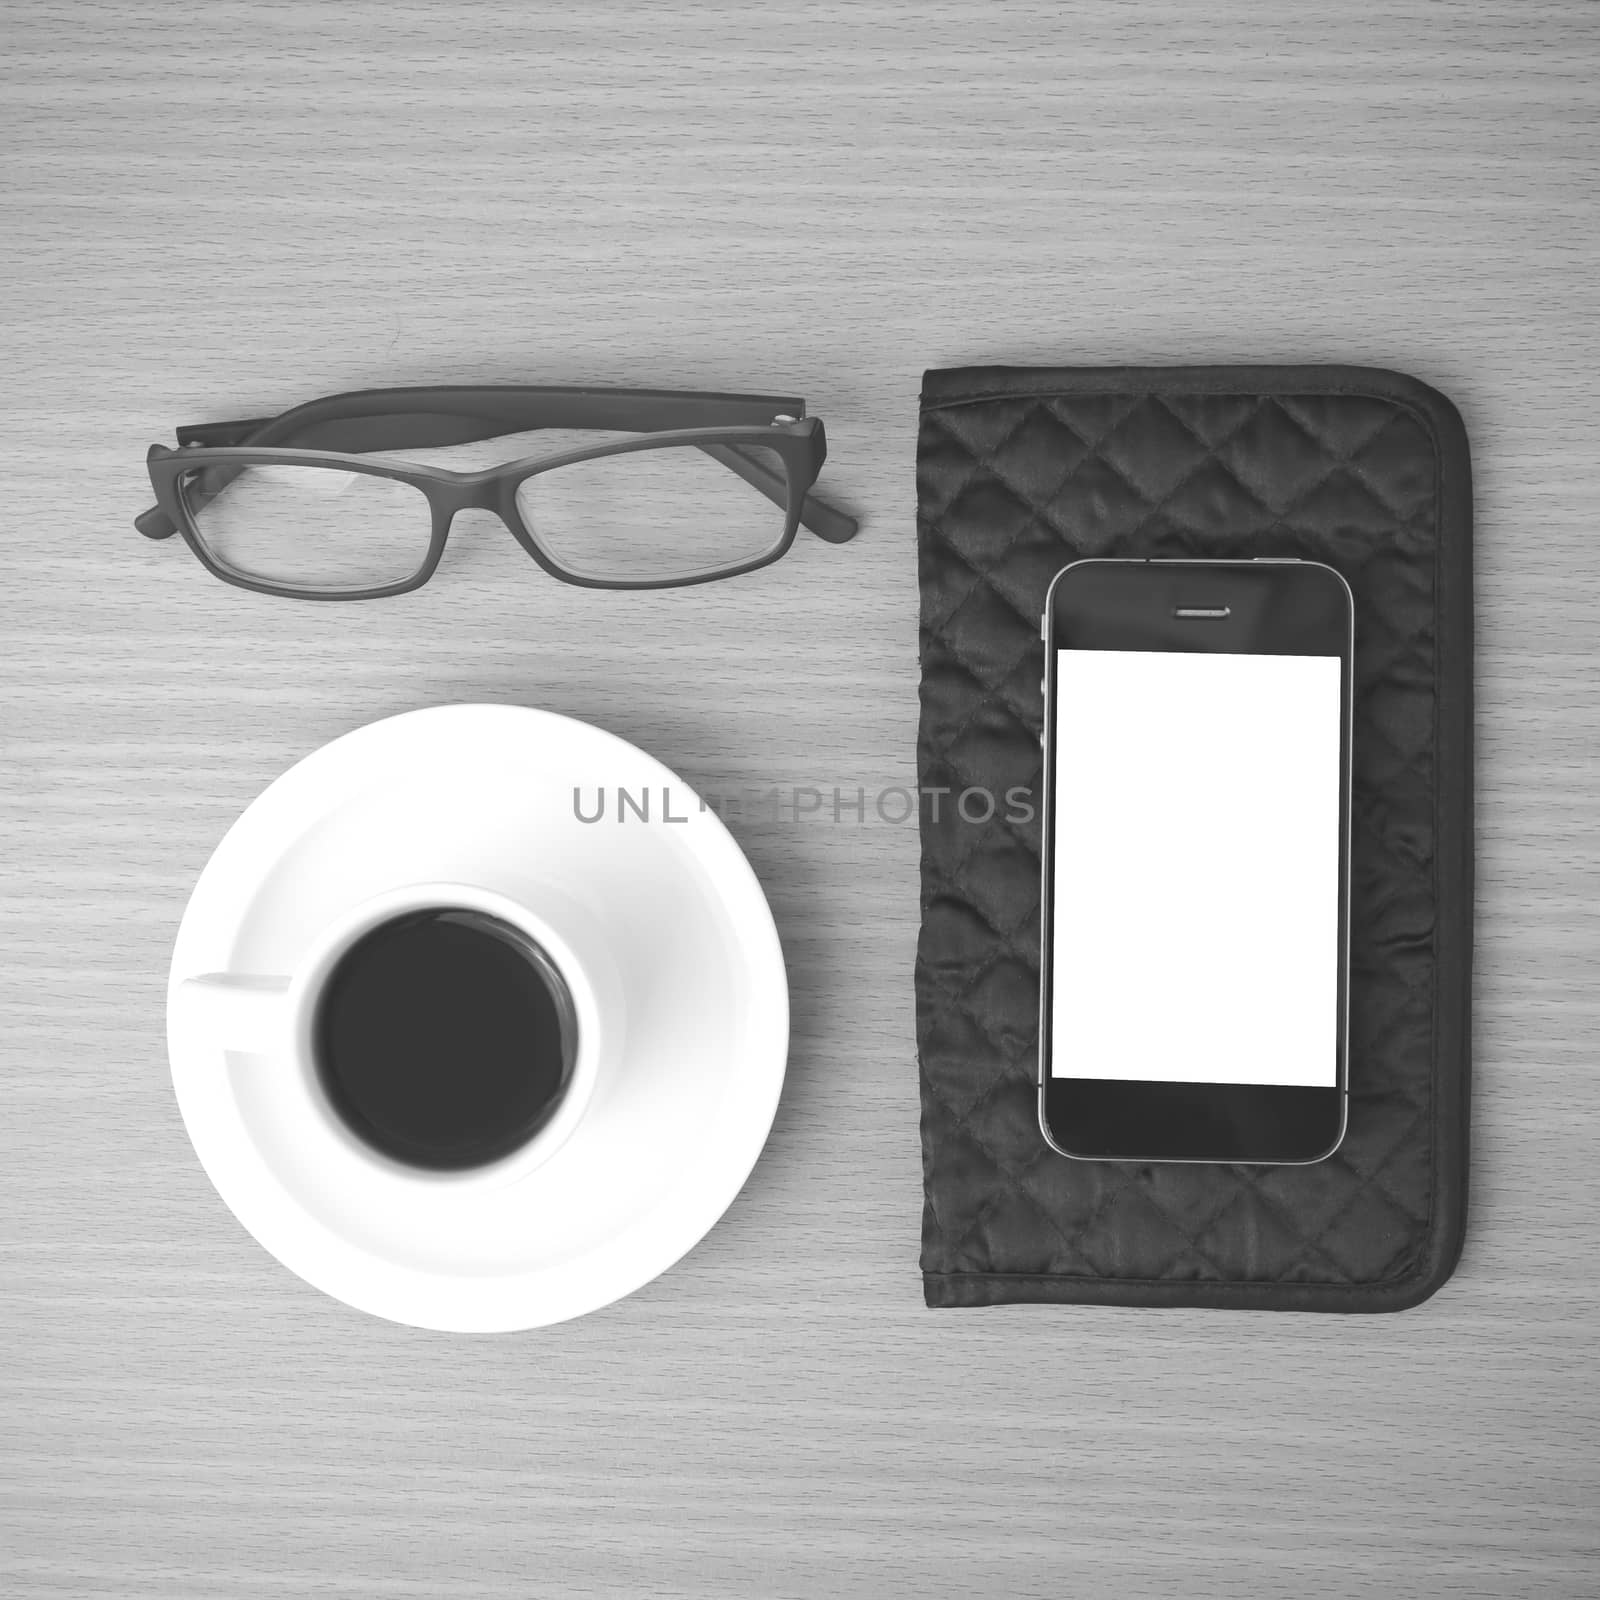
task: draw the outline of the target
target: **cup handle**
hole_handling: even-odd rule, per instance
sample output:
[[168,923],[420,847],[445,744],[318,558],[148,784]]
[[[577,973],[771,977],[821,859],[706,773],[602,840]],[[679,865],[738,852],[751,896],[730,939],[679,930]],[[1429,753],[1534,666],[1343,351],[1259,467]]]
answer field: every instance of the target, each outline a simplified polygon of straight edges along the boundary
[[284,1046],[288,1020],[287,994],[290,980],[284,976],[210,973],[183,980],[172,991],[172,1001],[182,1017],[221,1048],[256,1054],[275,1054]]

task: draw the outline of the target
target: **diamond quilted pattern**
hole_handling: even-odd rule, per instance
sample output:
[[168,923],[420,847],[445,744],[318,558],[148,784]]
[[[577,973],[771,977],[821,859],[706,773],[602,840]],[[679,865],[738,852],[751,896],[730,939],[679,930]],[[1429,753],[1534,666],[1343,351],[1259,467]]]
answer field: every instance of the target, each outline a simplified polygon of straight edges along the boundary
[[1383,394],[1210,392],[1214,385],[1133,387],[1043,382],[980,371],[928,375],[918,454],[922,688],[919,772],[925,787],[1039,788],[1039,619],[1048,582],[1065,563],[1086,555],[1193,556],[1298,554],[1335,564],[1356,591],[1358,627],[1353,827],[1351,1094],[1349,1134],[1337,1155],[1308,1168],[1132,1165],[1069,1162],[1047,1150],[1036,1123],[1039,822],[998,813],[981,825],[923,808],[923,926],[916,969],[926,1191],[922,1266],[929,1282],[963,1281],[961,1300],[1107,1298],[1106,1285],[1219,1285],[1282,1286],[1356,1290],[1403,1276],[1426,1245],[1435,1207],[1434,1144],[1438,475],[1434,438],[1413,409]]

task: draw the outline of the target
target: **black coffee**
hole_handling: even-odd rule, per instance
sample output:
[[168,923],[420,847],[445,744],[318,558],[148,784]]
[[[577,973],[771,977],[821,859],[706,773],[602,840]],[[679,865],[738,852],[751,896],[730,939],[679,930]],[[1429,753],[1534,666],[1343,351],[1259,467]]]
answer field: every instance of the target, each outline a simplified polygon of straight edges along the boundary
[[313,1020],[314,1055],[325,1094],[348,1126],[367,1143],[402,1162],[434,1169],[467,1169],[508,1155],[530,1139],[553,1113],[570,1080],[576,1047],[576,1022],[569,991],[547,956],[520,929],[476,910],[439,907],[400,916],[367,932],[343,954],[324,985]]

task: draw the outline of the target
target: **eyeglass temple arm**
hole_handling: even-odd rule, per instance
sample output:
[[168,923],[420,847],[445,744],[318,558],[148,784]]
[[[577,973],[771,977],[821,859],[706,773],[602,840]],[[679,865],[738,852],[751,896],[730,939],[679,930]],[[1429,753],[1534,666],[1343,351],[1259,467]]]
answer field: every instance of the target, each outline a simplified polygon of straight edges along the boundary
[[[740,445],[703,444],[698,447],[706,454],[724,465],[778,506],[787,508],[789,496],[785,474],[768,466],[760,450]],[[853,538],[859,530],[858,521],[809,491],[801,505],[800,523],[826,542],[843,543]]]
[[[178,446],[200,445],[215,447],[233,446],[249,442],[256,433],[268,426],[270,419],[254,419],[240,422],[180,426],[175,430]],[[149,508],[135,519],[134,527],[149,539],[158,540],[170,537],[177,532],[177,527],[158,504]],[[212,468],[213,477],[210,492],[193,494],[193,502],[196,507],[206,503],[238,474],[224,469]]]
[[[426,438],[398,442],[386,425],[383,446],[350,435],[366,419],[356,418],[311,425],[295,442],[307,448],[358,449],[440,447],[493,437],[503,430],[497,425],[487,429],[475,418],[430,418]],[[704,450],[775,504],[786,509],[790,500],[787,479],[744,446],[702,445]],[[278,419],[253,419],[235,422],[181,426],[176,430],[177,444],[225,447],[249,443]],[[826,542],[841,543],[851,540],[859,530],[859,522],[811,491],[802,502],[800,523]],[[135,518],[136,529],[155,541],[172,536],[178,529],[158,505]],[[211,493],[196,499],[202,505],[235,476],[229,473],[214,479]],[[452,437],[442,437],[438,422],[453,421]]]

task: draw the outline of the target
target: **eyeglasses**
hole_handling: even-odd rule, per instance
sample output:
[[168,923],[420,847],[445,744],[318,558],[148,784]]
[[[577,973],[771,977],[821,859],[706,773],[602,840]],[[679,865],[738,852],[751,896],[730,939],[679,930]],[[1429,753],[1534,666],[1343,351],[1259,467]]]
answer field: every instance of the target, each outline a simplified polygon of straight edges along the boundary
[[[322,398],[270,419],[180,427],[177,448],[152,445],[147,466],[158,503],[134,524],[152,540],[180,533],[203,566],[226,582],[261,592],[308,599],[349,600],[401,594],[425,584],[438,566],[456,512],[475,508],[496,513],[539,566],[565,582],[598,588],[656,588],[699,583],[755,570],[785,555],[801,525],[832,544],[854,538],[858,522],[811,492],[826,455],[825,428],[796,398],[655,391],[498,386],[375,390]],[[483,470],[462,471],[400,459],[395,452],[428,450],[536,431],[546,452]]]

